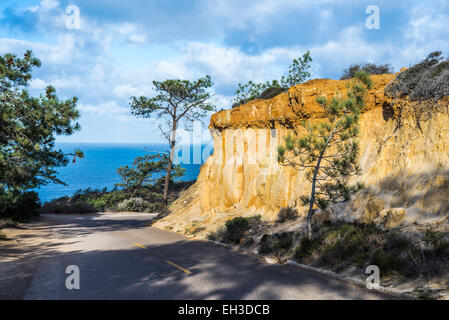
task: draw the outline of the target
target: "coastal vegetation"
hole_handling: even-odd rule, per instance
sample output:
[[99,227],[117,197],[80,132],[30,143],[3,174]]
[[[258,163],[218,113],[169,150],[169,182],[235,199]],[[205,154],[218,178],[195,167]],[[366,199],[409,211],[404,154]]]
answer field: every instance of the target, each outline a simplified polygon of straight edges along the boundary
[[[287,227],[279,229],[279,222],[269,222],[261,220],[259,216],[246,218],[242,217],[236,217],[230,220],[222,227],[207,236],[211,240],[218,241],[239,247],[245,250],[258,253],[273,261],[282,263],[290,259],[302,264],[353,275],[364,274],[366,266],[377,265],[381,271],[382,284],[393,283],[397,284],[411,282],[416,284],[441,279],[446,279],[449,275],[449,232],[444,230],[438,230],[425,226],[416,226],[412,229],[404,228],[385,229],[375,224],[354,222],[334,221],[327,221],[315,225],[312,238],[308,237],[301,229],[294,228],[295,223],[302,221],[300,217],[291,220]],[[437,298],[440,290],[419,289],[419,284],[413,293],[420,298]]]
[[209,240],[217,241],[225,243],[229,243],[238,244],[245,243],[247,240],[253,243],[253,239],[250,235],[250,232],[254,233],[262,226],[261,215],[249,217],[236,217],[227,221],[223,227],[212,233],[208,235]]
[[369,75],[374,75],[391,74],[393,73],[393,69],[391,65],[389,64],[379,64],[369,63],[366,63],[362,64],[352,64],[351,66],[344,70],[344,72],[340,79],[341,80],[345,80],[353,78],[355,78],[357,73],[361,71],[365,72]]
[[267,81],[263,83],[259,83],[250,81],[245,84],[239,83],[238,88],[235,93],[233,108],[256,99],[269,99],[287,90],[294,85],[302,83],[311,77],[310,71],[312,59],[310,51],[308,51],[300,57],[293,60],[289,68],[288,76],[283,76],[278,80]]
[[424,229],[414,233],[397,230],[384,230],[373,224],[366,224],[339,222],[337,223],[326,223],[320,228],[318,233],[311,239],[304,237],[299,239],[299,243],[295,250],[294,258],[302,263],[329,268],[340,271],[351,266],[363,268],[369,265],[378,265],[384,277],[395,276],[406,278],[416,278],[420,277],[431,278],[448,274],[449,262],[449,233],[428,229]]
[[169,143],[170,152],[167,161],[163,195],[164,205],[168,204],[168,195],[170,180],[173,168],[174,154],[177,142],[177,131],[184,122],[184,128],[189,128],[193,121],[198,121],[205,117],[209,112],[213,111],[215,107],[211,102],[212,95],[208,90],[213,84],[209,75],[194,81],[175,79],[171,79],[161,82],[153,81],[154,88],[158,95],[151,97],[139,96],[141,97],[131,97],[130,107],[133,114],[139,117],[146,118],[154,118],[162,120],[159,126],[162,136]]
[[[407,134],[417,139],[428,133],[431,125],[438,135],[446,129],[437,123],[437,114],[447,118],[447,108],[449,64],[439,51],[428,55],[425,59],[393,76],[369,77],[383,71],[393,72],[387,65],[361,65],[346,72],[347,97],[339,93],[334,96],[345,98],[328,99],[319,96],[316,101],[327,112],[316,117],[305,112],[298,116],[307,119],[294,128],[295,137],[286,137],[284,145],[279,149],[279,159],[285,166],[305,171],[305,178],[312,184],[316,173],[315,203],[311,205],[312,196],[298,198],[298,202],[291,199],[290,205],[279,210],[277,219],[261,220],[250,223],[252,218],[236,216],[238,211],[245,215],[245,211],[229,209],[225,213],[234,217],[226,222],[218,219],[220,227],[214,231],[211,227],[207,235],[209,239],[226,243],[238,248],[263,255],[267,260],[282,263],[290,259],[302,264],[334,271],[346,276],[362,279],[367,267],[371,265],[379,266],[382,286],[400,287],[420,298],[440,298],[449,291],[449,231],[447,227],[447,205],[439,198],[431,195],[435,188],[441,196],[447,189],[447,170],[431,172],[423,174],[433,190],[423,189],[425,185],[402,194],[401,176],[393,176],[380,185],[401,194],[402,198],[391,202],[384,199],[382,189],[368,199],[361,199],[370,192],[371,185],[347,185],[348,178],[360,172],[358,146],[358,118],[368,100],[366,94],[372,80],[374,89],[379,88],[379,81],[385,92],[375,92],[376,99],[384,94],[386,98],[380,106],[382,120],[392,126],[391,131],[400,130],[396,126],[403,121],[409,126]],[[441,219],[427,223],[405,221],[408,210],[402,202],[418,201],[418,191],[426,195],[427,213],[431,215],[431,207],[436,200],[442,207],[434,212]],[[343,126],[349,131],[335,141],[342,146],[325,149],[326,143],[341,119],[349,122]],[[318,170],[318,161],[323,150],[336,158],[326,161]],[[348,200],[355,200],[350,203],[329,207],[333,203]],[[446,154],[435,153],[433,159],[446,159]],[[355,206],[361,206],[360,215],[354,213]],[[374,213],[376,218],[369,221],[368,216]],[[377,202],[381,205],[373,209],[371,205]],[[338,105],[337,112],[328,110]],[[419,120],[426,123],[420,129]],[[317,90],[324,91],[322,87],[316,86]],[[235,111],[235,118],[242,116]],[[302,103],[306,99],[303,90]],[[258,111],[264,110],[260,103]],[[270,111],[275,113],[274,105]],[[336,118],[329,120],[329,115]],[[239,125],[234,123],[232,128]]]
[[332,98],[318,97],[317,101],[324,111],[325,119],[320,122],[302,121],[301,125],[306,133],[300,137],[285,136],[285,145],[281,145],[278,150],[280,163],[301,171],[306,171],[305,179],[311,183],[311,189],[310,196],[301,196],[301,202],[309,207],[307,217],[307,237],[312,238],[312,218],[317,207],[323,210],[331,204],[350,200],[350,196],[362,188],[361,184],[349,185],[347,179],[352,175],[359,174],[361,170],[357,163],[358,159],[359,147],[357,139],[359,132],[359,118],[364,106],[364,98],[366,90],[371,88],[372,82],[368,74],[361,70],[352,81],[351,87],[347,94],[347,98]]
[[[125,166],[118,169],[118,173],[122,176],[122,181],[115,186],[111,191],[106,188],[100,189],[94,189],[90,188],[83,190],[79,190],[72,195],[53,200],[44,204],[40,211],[44,213],[81,213],[108,212],[135,212],[158,213],[165,212],[167,209],[163,198],[166,164],[168,160],[166,155],[146,155],[148,156],[136,158],[132,166]],[[168,203],[174,201],[179,195],[183,191],[192,185],[194,181],[180,181],[176,180],[183,174],[183,169],[179,166],[175,166],[171,173],[168,195]]]
[[21,221],[26,220],[36,214],[40,205],[37,193],[30,190],[51,183],[65,184],[57,177],[55,168],[67,165],[69,161],[68,157],[83,157],[82,151],[76,150],[71,154],[65,154],[55,147],[55,136],[60,135],[68,136],[80,130],[80,125],[75,121],[80,117],[76,106],[78,99],[74,97],[63,101],[56,95],[56,90],[49,85],[39,97],[31,97],[27,89],[30,85],[33,69],[41,66],[41,62],[33,56],[32,51],[27,51],[22,59],[12,54],[6,54],[0,57],[0,126],[1,130],[0,141],[0,218],[10,218]]
[[412,101],[422,101],[431,100],[436,101],[441,98],[449,95],[449,58],[444,58],[441,51],[436,51],[431,53],[423,60],[404,71],[400,73],[392,83],[387,86],[385,91],[387,95],[393,98],[400,98],[407,97]]
[[[161,179],[165,178],[167,169],[170,161],[168,156],[164,154],[154,154],[152,155],[147,155],[143,157],[137,157],[131,166],[126,165],[118,168],[117,172],[121,176],[122,182],[117,184],[117,187],[121,187],[130,192],[133,197],[138,196],[145,190],[157,183],[161,184]],[[170,173],[170,182],[173,182],[173,179],[180,177],[184,174],[185,170],[179,165],[174,165]]]

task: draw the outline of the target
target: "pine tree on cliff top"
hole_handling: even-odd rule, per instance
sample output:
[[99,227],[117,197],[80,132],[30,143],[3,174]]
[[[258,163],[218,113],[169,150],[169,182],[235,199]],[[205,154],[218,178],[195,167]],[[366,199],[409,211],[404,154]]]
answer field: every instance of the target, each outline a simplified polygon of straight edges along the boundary
[[301,196],[303,205],[308,205],[307,228],[307,237],[312,238],[312,220],[316,206],[323,210],[330,204],[349,200],[351,195],[361,188],[361,184],[349,185],[347,181],[349,176],[360,173],[360,167],[356,164],[359,151],[359,146],[356,138],[359,133],[359,118],[364,106],[364,97],[367,89],[371,88],[372,84],[371,80],[365,72],[361,71],[357,74],[348,88],[347,98],[337,98],[327,99],[321,96],[316,100],[324,110],[325,118],[319,122],[304,121],[300,124],[306,131],[305,135],[297,138],[290,136],[285,137],[285,145],[279,147],[279,162],[284,165],[293,167],[298,170],[306,170],[305,178],[311,182],[311,189],[310,196]]
[[176,144],[176,133],[180,126],[182,120],[188,123],[202,118],[206,116],[208,112],[212,111],[216,108],[209,102],[213,95],[207,91],[213,84],[209,75],[194,81],[176,79],[172,80],[166,80],[162,82],[152,81],[157,93],[154,97],[149,98],[144,96],[138,97],[131,97],[130,105],[132,113],[139,117],[148,118],[155,117],[163,120],[163,124],[159,126],[163,137],[168,141],[170,148],[170,152],[166,172],[163,198],[166,205],[168,202],[168,189],[173,168],[174,155]]

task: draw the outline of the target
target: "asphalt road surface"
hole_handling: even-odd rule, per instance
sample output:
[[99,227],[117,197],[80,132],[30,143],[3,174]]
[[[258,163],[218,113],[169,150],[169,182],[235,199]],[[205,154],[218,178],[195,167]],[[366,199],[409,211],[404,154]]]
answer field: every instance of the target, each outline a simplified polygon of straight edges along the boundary
[[[387,298],[351,284],[312,273],[306,272],[289,265],[271,265],[254,256],[227,249],[208,242],[191,240],[180,235],[155,229],[148,226],[152,216],[145,214],[100,214],[96,215],[45,215],[38,221],[18,230],[12,241],[0,242],[0,299],[261,299],[383,299]],[[66,268],[71,265],[78,266],[80,273],[80,290],[70,290],[66,289]]]

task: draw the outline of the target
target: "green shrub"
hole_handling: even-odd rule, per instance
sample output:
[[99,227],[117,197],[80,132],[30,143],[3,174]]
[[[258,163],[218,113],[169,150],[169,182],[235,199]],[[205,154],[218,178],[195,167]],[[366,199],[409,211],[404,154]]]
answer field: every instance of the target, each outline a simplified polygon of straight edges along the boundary
[[445,233],[436,231],[428,229],[424,232],[423,240],[426,246],[431,252],[433,255],[445,257],[449,258],[449,235]]
[[112,210],[117,209],[120,203],[130,198],[130,194],[124,191],[120,190],[116,190],[114,191],[97,194],[93,194],[87,197],[86,201],[91,204],[99,210],[104,211],[110,209]]
[[222,226],[216,230],[217,231],[211,233],[207,235],[207,238],[212,241],[218,241],[216,242],[224,241],[224,239],[226,232],[226,228],[223,226]]
[[245,219],[247,219],[249,224],[251,228],[253,228],[261,223],[261,215],[255,215],[257,216],[252,216]]
[[371,260],[371,264],[378,266],[382,273],[382,275],[390,275],[394,273],[400,273],[405,266],[407,262],[404,258],[402,258],[395,252],[388,251],[384,250],[377,250],[373,255]]
[[124,201],[118,204],[117,209],[119,212],[154,212],[158,209],[156,205],[140,198],[133,198],[125,200]]
[[328,222],[322,225],[311,240],[304,235],[295,251],[294,258],[300,262],[338,270],[351,266],[362,268],[368,265],[376,265],[380,268],[381,276],[399,275],[409,278],[441,276],[449,273],[449,239],[447,233],[430,230],[412,235],[406,235],[396,230],[382,230],[372,224],[346,223],[341,222],[332,224]]
[[9,218],[15,221],[23,222],[27,221],[34,216],[38,215],[38,210],[40,207],[40,203],[38,195],[36,192],[11,192],[7,191],[0,194],[0,218]]
[[260,242],[259,253],[266,254],[271,253],[275,253],[279,255],[288,251],[293,245],[293,232],[282,232],[284,233],[279,233],[271,235],[266,234],[262,237]]
[[280,210],[278,214],[278,222],[282,223],[287,221],[290,220],[296,219],[298,217],[298,213],[297,210],[289,207],[285,207]]
[[302,83],[312,76],[309,71],[311,67],[312,58],[309,50],[306,53],[296,59],[293,59],[292,63],[289,68],[288,76],[283,76],[278,80],[267,81],[263,83],[258,83],[251,81],[245,84],[239,83],[235,95],[234,103],[232,107],[234,108],[255,99],[269,99],[285,91],[292,86]]
[[243,239],[246,231],[250,230],[249,229],[250,224],[248,218],[241,217],[237,217],[233,219],[228,221],[227,221],[225,225],[226,229],[225,240],[227,242],[240,243],[241,239]]
[[242,243],[247,246],[254,243],[248,235],[249,231],[257,229],[261,222],[261,215],[249,217],[237,217],[231,220],[227,221],[225,225],[221,227],[216,231],[208,235],[208,239],[210,240],[228,243]]
[[306,236],[305,236],[300,239],[300,243],[297,247],[296,246],[294,258],[300,262],[302,262],[312,254],[315,246],[314,241],[310,239]]
[[382,238],[382,231],[373,225],[368,225],[353,223],[338,223],[334,224],[328,223],[324,223],[322,227],[312,240],[304,237],[300,240],[300,244],[294,257],[302,262],[315,252],[319,259],[318,263],[323,265],[332,267],[349,265],[354,264],[361,267],[369,262],[370,258],[369,252],[383,245]]
[[423,101],[431,99],[437,100],[445,96],[449,95],[449,60],[442,57],[440,50],[429,54],[426,59],[411,67],[405,71],[400,73],[393,82],[388,85],[385,90],[386,95],[390,97],[397,98],[407,96],[413,101]]
[[63,197],[51,201],[44,204],[40,210],[38,210],[42,213],[64,214],[81,214],[94,213],[100,211],[96,207],[89,203],[80,199],[73,198],[69,197]]
[[340,80],[344,80],[354,78],[358,72],[363,71],[370,75],[374,75],[391,74],[393,73],[393,69],[391,65],[387,64],[379,65],[377,65],[373,63],[367,63],[363,64],[354,64],[352,65],[348,68],[344,70],[344,73],[340,79]]
[[279,240],[277,244],[275,245],[282,249],[286,250],[291,248],[293,244],[293,234],[290,232],[284,232],[279,235]]

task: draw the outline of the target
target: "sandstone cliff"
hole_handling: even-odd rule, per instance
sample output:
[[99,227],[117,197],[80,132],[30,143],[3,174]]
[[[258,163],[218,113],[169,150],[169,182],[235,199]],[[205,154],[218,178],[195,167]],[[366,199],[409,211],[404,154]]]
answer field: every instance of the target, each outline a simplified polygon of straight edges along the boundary
[[[305,213],[297,200],[300,195],[309,193],[310,185],[304,181],[304,173],[277,164],[277,147],[287,133],[301,135],[301,119],[319,119],[322,115],[322,110],[316,102],[318,96],[332,97],[346,94],[347,82],[323,79],[310,81],[293,87],[270,100],[257,100],[233,109],[219,112],[212,116],[209,127],[214,139],[214,153],[202,167],[197,183],[171,206],[172,213],[156,223],[156,227],[189,234],[193,233],[202,236],[220,226],[227,220],[236,216],[248,216],[261,214],[264,219],[274,220],[280,208],[288,206],[297,208],[300,213]],[[364,184],[365,188],[357,194],[350,202],[334,206],[316,217],[321,218],[376,221],[388,227],[404,223],[448,222],[449,212],[449,101],[447,97],[439,101],[438,112],[432,112],[423,117],[417,112],[417,104],[404,99],[389,100],[384,94],[385,86],[394,79],[394,75],[372,76],[374,84],[367,97],[367,107],[361,117],[360,152],[360,163],[363,173],[355,179]]]

